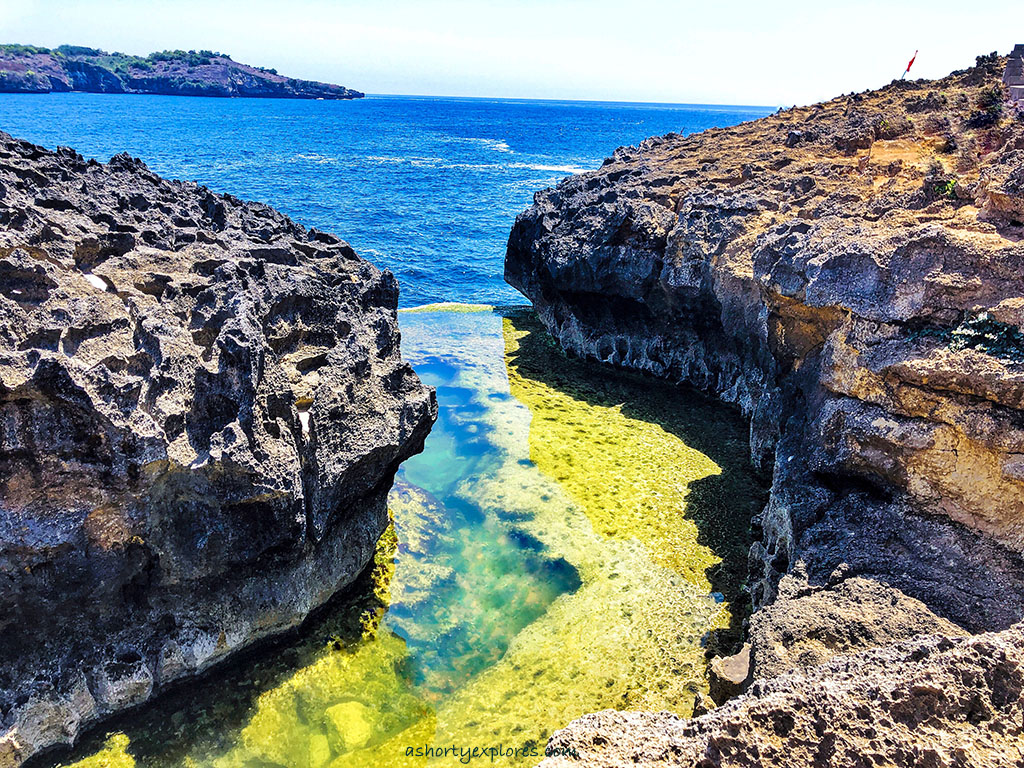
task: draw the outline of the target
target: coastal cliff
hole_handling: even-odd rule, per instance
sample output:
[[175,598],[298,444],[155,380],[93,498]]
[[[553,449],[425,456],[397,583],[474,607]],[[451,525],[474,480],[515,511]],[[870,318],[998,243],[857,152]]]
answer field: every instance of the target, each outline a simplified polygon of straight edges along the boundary
[[305,229],[269,207],[214,193],[196,184],[166,181],[126,154],[101,165],[64,148],[51,152],[0,132],[0,581],[0,766],[15,766],[44,749],[70,743],[89,724],[148,700],[167,685],[202,671],[255,642],[292,628],[363,571],[388,520],[386,498],[399,462],[420,450],[437,412],[434,396],[399,355],[396,279],[359,258],[347,244],[332,235]]
[[[877,754],[886,766],[931,750],[940,764],[1017,765],[1021,760],[1024,611],[1024,130],[1024,123],[1000,82],[1005,60],[992,54],[942,80],[906,82],[687,137],[672,134],[616,151],[598,171],[575,176],[535,196],[534,205],[518,217],[509,240],[505,278],[529,298],[547,328],[566,349],[581,356],[697,386],[739,406],[749,418],[752,461],[773,476],[769,503],[755,522],[758,538],[750,552],[751,617],[734,684],[748,693],[684,727],[659,716],[595,715],[574,722],[552,742],[577,749],[590,765],[693,765],[710,758],[720,765],[853,765],[857,754]],[[965,717],[979,743],[956,759],[958,728]],[[814,756],[798,746],[812,732],[817,740],[849,746]],[[765,737],[765,705],[782,701],[778,726]],[[846,722],[861,715],[874,724],[874,738]],[[928,730],[913,730],[914,711],[929,713]],[[822,685],[847,697],[842,705],[822,693]],[[949,685],[925,684],[946,669]],[[868,696],[877,691],[905,685],[891,696]]]
[[150,94],[188,96],[316,99],[362,99],[363,93],[338,85],[281,76],[274,70],[235,62],[228,55],[210,51],[162,51],[143,57],[80,46],[64,45],[54,49],[24,45],[0,45],[0,93],[35,93],[70,92]]

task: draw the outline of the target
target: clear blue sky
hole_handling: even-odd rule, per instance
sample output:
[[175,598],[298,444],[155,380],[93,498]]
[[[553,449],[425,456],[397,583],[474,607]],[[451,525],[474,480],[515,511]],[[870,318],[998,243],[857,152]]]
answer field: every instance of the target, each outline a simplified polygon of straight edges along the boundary
[[277,68],[283,74],[335,82],[372,93],[784,105],[808,103],[850,91],[879,86],[898,76],[916,48],[921,51],[911,75],[932,78],[972,64],[976,54],[997,50],[1004,53],[1024,38],[1021,2],[945,0],[836,3],[828,0],[736,0],[732,2],[663,0],[401,0],[355,2],[319,0],[246,1],[149,0],[0,0],[0,41],[55,46],[64,42],[140,54],[170,48],[221,50],[246,63]]

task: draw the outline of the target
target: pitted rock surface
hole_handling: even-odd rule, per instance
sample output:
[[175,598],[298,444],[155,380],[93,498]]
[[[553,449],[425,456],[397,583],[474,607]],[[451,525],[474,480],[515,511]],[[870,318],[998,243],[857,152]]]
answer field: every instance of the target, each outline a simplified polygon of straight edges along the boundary
[[935,82],[898,82],[881,90],[787,111],[756,121],[686,137],[672,134],[619,150],[597,171],[574,176],[536,196],[534,205],[518,217],[507,247],[506,279],[531,299],[546,325],[567,349],[584,356],[698,385],[743,408],[750,415],[753,458],[774,475],[772,498],[761,519],[762,541],[755,545],[753,595],[756,606],[772,600],[780,576],[800,567],[812,584],[823,585],[843,562],[903,590],[937,612],[972,630],[1004,628],[1024,617],[1021,553],[1024,549],[1024,281],[1024,222],[1016,214],[1024,148],[1024,123],[1007,111],[992,114],[989,100],[1003,67],[999,57],[981,57],[977,66]]
[[296,625],[363,570],[387,521],[386,496],[399,462],[419,450],[437,412],[434,397],[399,355],[396,280],[363,260],[339,238],[299,226],[269,207],[219,195],[195,184],[166,181],[126,155],[100,165],[66,149],[51,152],[0,133],[0,582],[0,765],[16,765],[40,749],[71,741],[86,723],[146,700],[167,683],[207,668],[245,646]]
[[923,635],[911,641],[832,660],[828,663],[753,684],[746,694],[692,721],[667,712],[658,713],[605,711],[584,716],[553,736],[548,747],[575,755],[545,758],[541,768],[616,768],[685,766],[689,768],[805,768],[809,766],[903,768],[907,766],[969,766],[973,768],[1020,768],[1024,761],[1024,624],[1002,632],[955,639]]

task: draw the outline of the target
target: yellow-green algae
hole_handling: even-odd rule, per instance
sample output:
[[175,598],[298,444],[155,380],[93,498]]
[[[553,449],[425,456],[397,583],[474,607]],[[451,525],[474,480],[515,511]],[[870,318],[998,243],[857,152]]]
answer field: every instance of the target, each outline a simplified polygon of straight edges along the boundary
[[108,737],[104,745],[100,750],[89,756],[72,764],[71,768],[134,768],[136,764],[135,759],[127,752],[130,742],[129,737],[123,733],[114,733]]
[[[733,599],[739,596],[749,538],[749,519],[763,501],[763,492],[749,469],[744,427],[736,415],[691,392],[564,357],[530,314],[510,313],[502,325],[510,392],[530,409],[495,407],[490,418],[505,427],[494,434],[506,437],[506,462],[492,474],[478,477],[465,490],[496,515],[528,511],[517,525],[576,567],[583,581],[579,590],[559,597],[544,615],[520,633],[503,658],[438,708],[439,742],[456,739],[543,744],[552,731],[578,715],[603,708],[671,710],[689,715],[696,693],[706,687],[704,639],[730,622],[728,607],[709,596],[709,585]],[[528,421],[528,458],[518,430],[515,421]],[[689,443],[704,446],[718,461],[697,454]],[[682,470],[664,457],[681,458]],[[593,449],[595,435],[603,442]]]
[[605,708],[670,710],[689,715],[696,693],[705,688],[706,642],[741,613],[729,608],[740,592],[750,516],[763,498],[747,466],[743,427],[735,415],[686,391],[568,358],[557,349],[529,313],[430,311],[403,316],[404,354],[437,389],[443,416],[423,455],[408,462],[390,500],[400,534],[383,537],[374,564],[348,599],[307,632],[305,640],[226,674],[237,690],[220,678],[184,702],[166,701],[126,735],[117,735],[89,760],[137,759],[142,765],[311,767],[458,765],[458,758],[407,758],[408,746],[523,747],[539,754],[551,732],[583,713]]
[[693,584],[712,591],[704,572],[722,560],[707,547],[699,545],[696,522],[686,516],[686,499],[691,483],[721,473],[721,468],[704,454],[687,445],[657,422],[625,414],[626,401],[612,404],[602,387],[560,376],[552,383],[537,375],[538,359],[551,356],[529,350],[537,331],[524,331],[509,317],[504,323],[511,393],[535,414],[529,436],[530,458],[543,473],[556,480],[587,515],[595,530],[605,536],[641,540],[655,561],[685,575]]
[[556,480],[585,512],[596,530],[605,536],[640,539],[657,562],[679,572],[697,586],[736,599],[745,576],[746,555],[750,544],[749,521],[764,501],[764,490],[749,468],[747,432],[735,414],[693,392],[655,380],[569,357],[559,349],[531,312],[509,311],[503,325],[511,394],[529,407],[534,416],[529,435],[530,458],[542,473]]
[[475,313],[489,311],[493,309],[492,305],[470,303],[452,302],[437,302],[413,307],[399,309],[400,314],[408,314],[438,312],[462,312]]

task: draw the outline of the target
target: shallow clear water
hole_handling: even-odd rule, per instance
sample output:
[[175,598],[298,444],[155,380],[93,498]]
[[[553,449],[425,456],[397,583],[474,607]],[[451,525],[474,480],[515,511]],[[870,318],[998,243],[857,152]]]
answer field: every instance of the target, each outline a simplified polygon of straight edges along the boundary
[[304,101],[84,94],[0,95],[0,129],[51,148],[62,144],[101,161],[123,151],[142,158],[153,170],[167,177],[200,181],[217,191],[269,203],[303,223],[342,235],[362,255],[394,271],[399,279],[403,307],[441,301],[469,301],[503,305],[522,301],[502,280],[505,243],[515,215],[531,203],[533,193],[576,171],[595,168],[618,147],[672,131],[688,133],[769,115],[768,108],[373,96],[357,101]]
[[[390,501],[395,526],[381,541],[374,567],[294,639],[233,662],[203,682],[191,684],[96,734],[69,759],[89,766],[346,768],[356,766],[459,765],[459,758],[406,757],[407,748],[448,745],[521,750],[494,762],[534,765],[550,733],[583,713],[608,708],[688,711],[705,686],[705,654],[734,640],[745,609],[742,586],[751,515],[762,504],[763,492],[748,468],[746,428],[736,414],[693,393],[565,357],[528,312],[434,309],[401,313],[403,354],[437,391],[440,415],[422,453],[403,464]],[[618,146],[670,131],[690,132],[763,116],[769,109],[749,108],[379,97],[353,102],[232,100],[63,94],[46,96],[0,95],[0,129],[48,146],[66,145],[101,159],[128,150],[165,176],[198,180],[219,191],[268,202],[305,224],[340,233],[363,255],[398,274],[405,308],[443,300],[505,305],[522,301],[501,279],[505,242],[515,214],[528,205],[534,192],[575,171],[595,167]]]
[[402,312],[403,353],[438,392],[439,420],[422,453],[404,464],[390,500],[395,530],[383,538],[373,570],[306,630],[302,638],[232,665],[209,680],[124,720],[80,749],[81,768],[104,766],[332,766],[459,765],[458,758],[406,755],[408,748],[446,746],[519,749],[519,756],[494,758],[499,764],[534,765],[552,732],[580,714],[605,708],[671,710],[689,715],[696,694],[705,688],[706,647],[732,635],[745,610],[742,587],[750,518],[763,499],[760,486],[749,470],[745,426],[737,414],[694,393],[564,356],[528,310],[426,311]]

